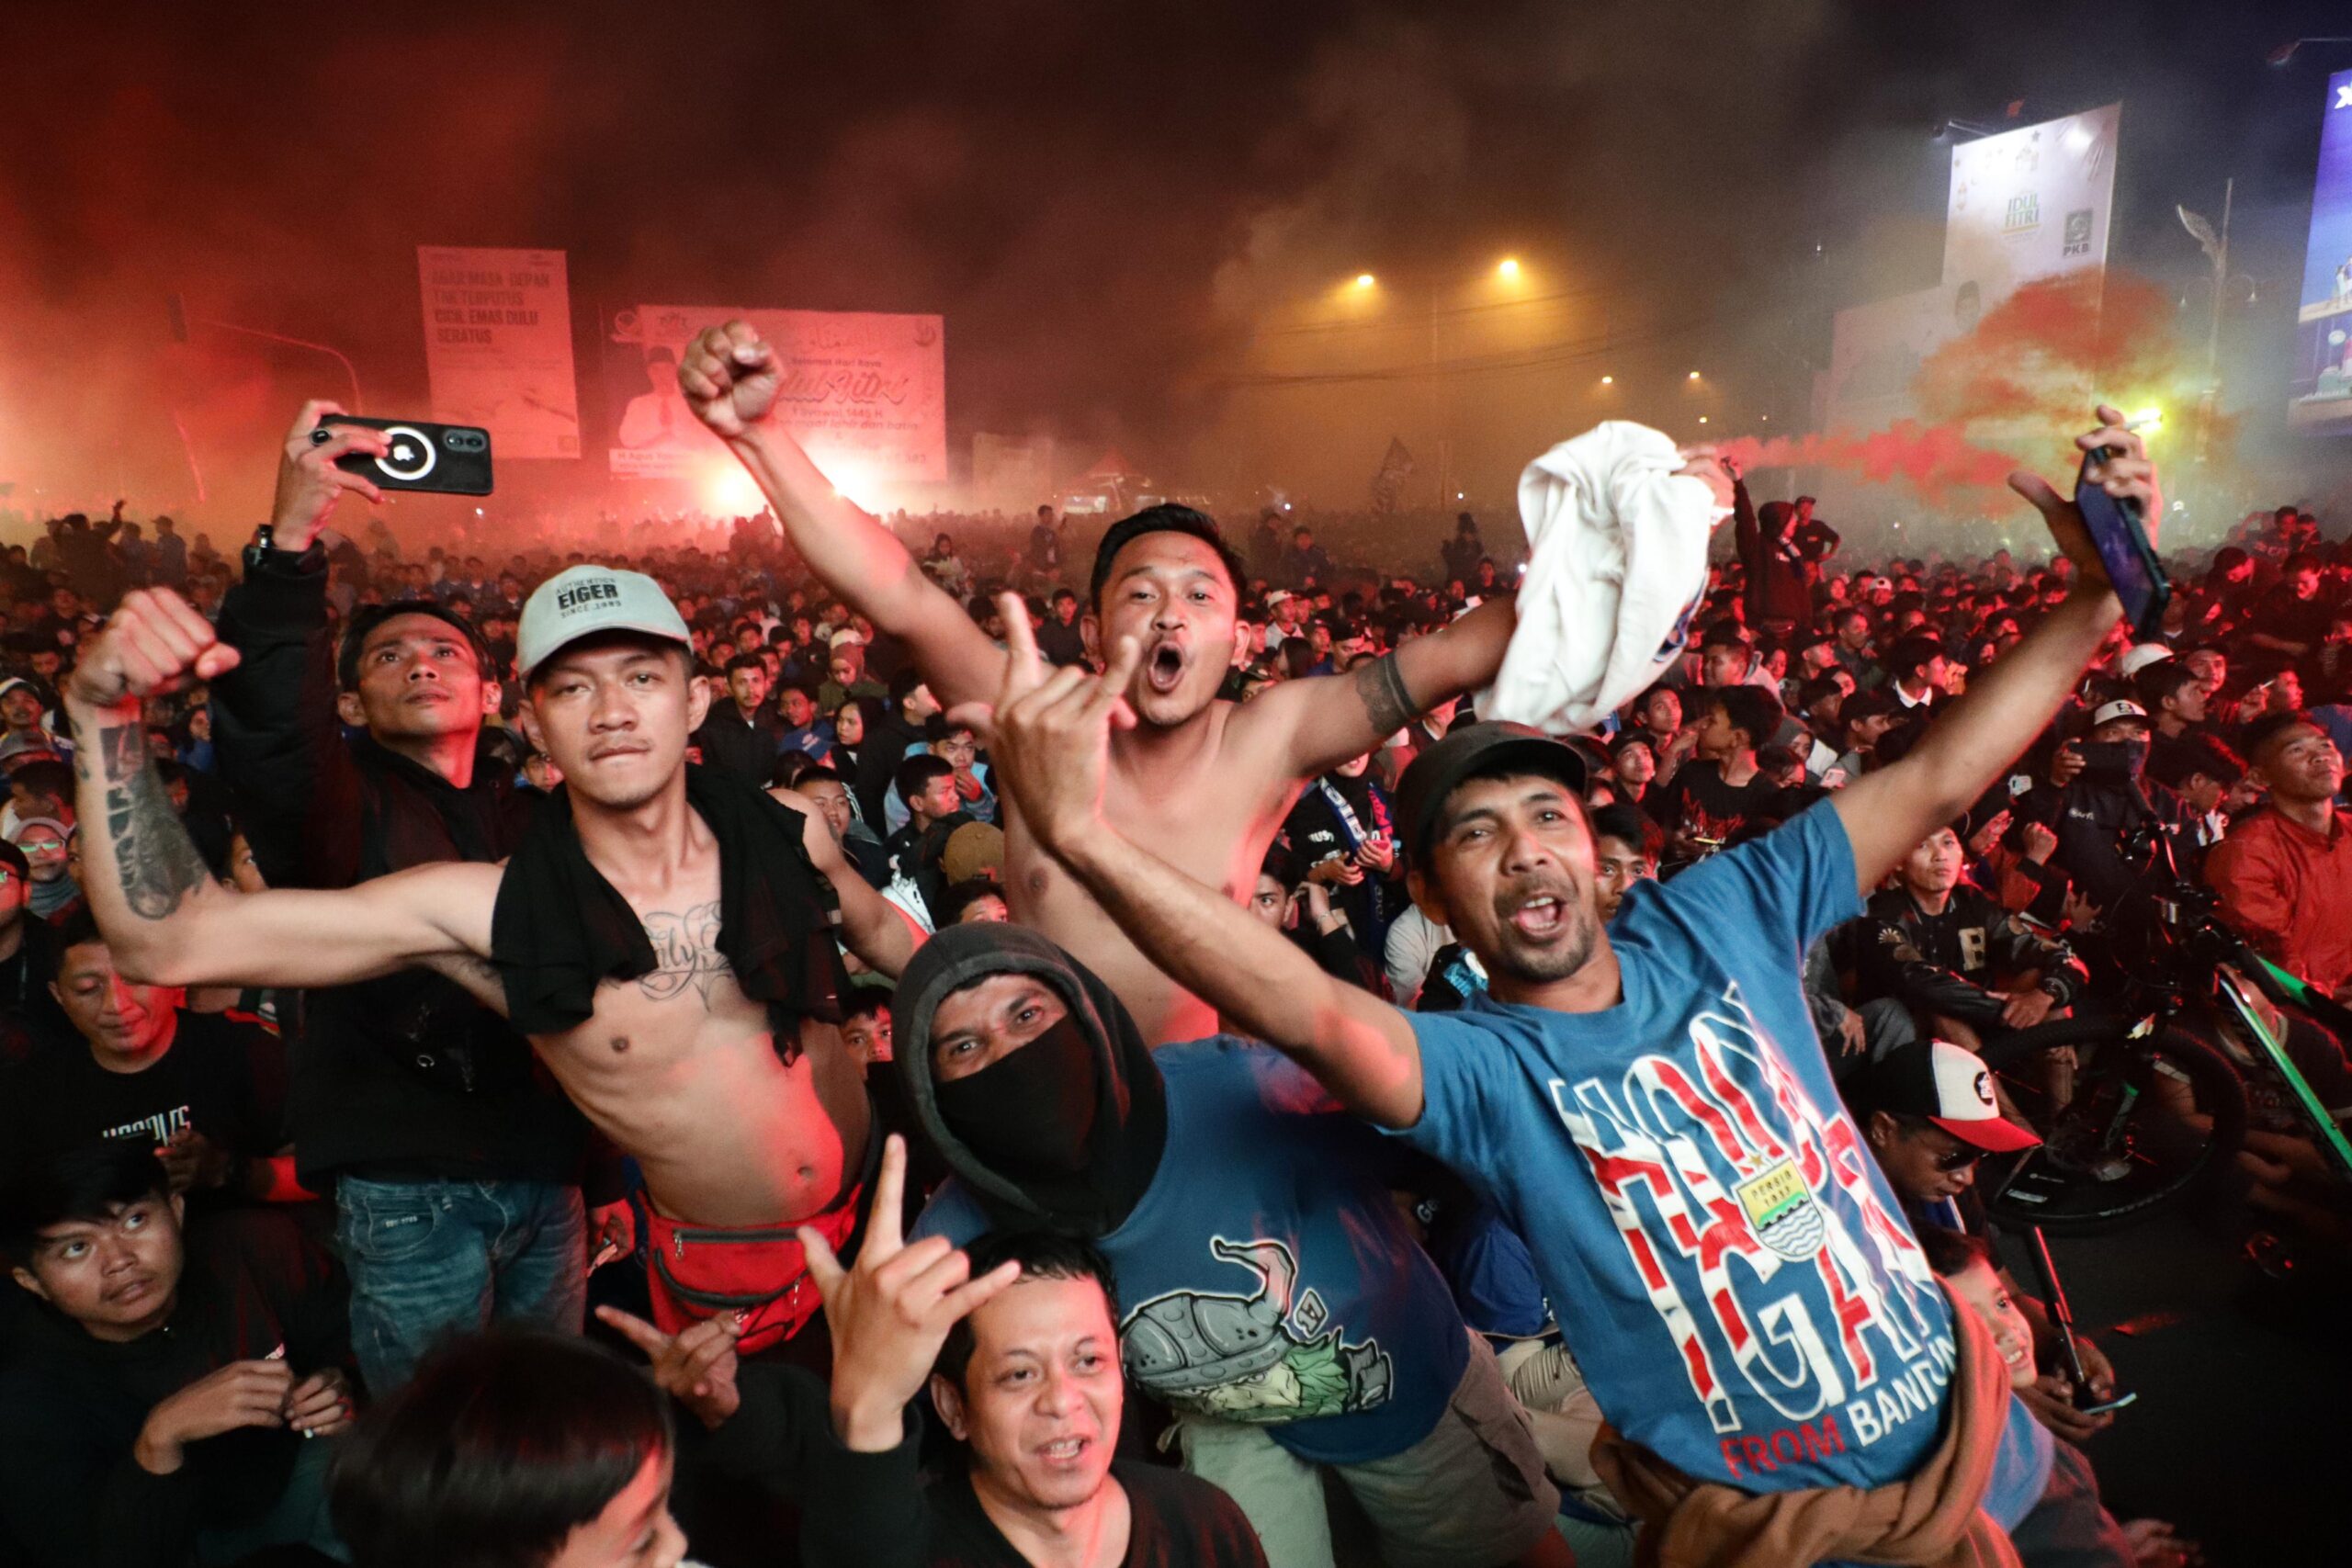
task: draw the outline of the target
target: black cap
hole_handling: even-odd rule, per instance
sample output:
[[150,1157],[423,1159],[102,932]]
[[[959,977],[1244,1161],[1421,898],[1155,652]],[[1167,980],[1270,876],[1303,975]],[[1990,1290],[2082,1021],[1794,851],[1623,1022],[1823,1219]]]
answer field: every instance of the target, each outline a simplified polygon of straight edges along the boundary
[[1407,854],[1419,861],[1444,802],[1458,785],[1473,777],[1519,771],[1556,778],[1581,796],[1589,777],[1586,760],[1568,744],[1526,726],[1502,721],[1486,721],[1454,728],[1447,736],[1415,757],[1398,782],[1396,818],[1403,831]]

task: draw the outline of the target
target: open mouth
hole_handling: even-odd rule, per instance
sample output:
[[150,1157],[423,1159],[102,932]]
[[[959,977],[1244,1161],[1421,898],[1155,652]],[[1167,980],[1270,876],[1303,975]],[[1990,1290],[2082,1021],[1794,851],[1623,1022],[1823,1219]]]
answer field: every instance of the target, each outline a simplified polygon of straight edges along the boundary
[[1153,649],[1146,663],[1145,673],[1147,683],[1153,692],[1164,694],[1171,693],[1182,681],[1187,663],[1182,649],[1171,642],[1161,642]]
[[1059,1467],[1074,1466],[1080,1462],[1092,1445],[1092,1439],[1081,1437],[1073,1437],[1045,1444],[1037,1450],[1040,1460],[1049,1466]]
[[106,1293],[105,1299],[110,1305],[131,1305],[146,1299],[152,1292],[153,1281],[145,1277],[125,1283]]
[[1556,895],[1542,894],[1524,901],[1510,916],[1510,922],[1521,934],[1535,940],[1544,940],[1558,932],[1565,921],[1566,911],[1565,904]]

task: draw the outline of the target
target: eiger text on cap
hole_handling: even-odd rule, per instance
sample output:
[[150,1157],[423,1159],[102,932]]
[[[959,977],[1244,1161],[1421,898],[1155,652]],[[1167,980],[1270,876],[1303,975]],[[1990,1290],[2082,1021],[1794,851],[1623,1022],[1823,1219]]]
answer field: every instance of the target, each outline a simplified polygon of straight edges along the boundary
[[517,631],[516,661],[518,672],[526,681],[539,664],[570,643],[590,635],[616,631],[634,632],[691,648],[691,635],[679,612],[651,578],[639,572],[595,565],[582,565],[567,569],[541,584],[529,597],[523,609]]
[[1398,784],[1396,818],[1405,836],[1407,853],[1419,861],[1446,799],[1465,779],[1499,771],[1518,771],[1558,779],[1581,796],[1589,773],[1584,758],[1566,743],[1526,726],[1501,721],[1484,721],[1456,728],[1436,744],[1420,752],[1407,768]]
[[2148,716],[2144,708],[2138,704],[2127,699],[2117,699],[2105,704],[2098,708],[2092,716],[2092,728],[2096,728],[2118,719],[2132,718],[2147,721]]

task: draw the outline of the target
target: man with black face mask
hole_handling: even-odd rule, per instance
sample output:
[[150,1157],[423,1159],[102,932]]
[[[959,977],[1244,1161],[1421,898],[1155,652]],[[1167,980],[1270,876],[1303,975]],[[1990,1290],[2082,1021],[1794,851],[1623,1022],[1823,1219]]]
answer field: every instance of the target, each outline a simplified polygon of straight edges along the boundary
[[1186,1467],[1234,1496],[1278,1564],[1331,1563],[1319,1471],[1333,1470],[1364,1508],[1392,1567],[1569,1561],[1551,1524],[1557,1502],[1525,1416],[1510,1400],[1489,1349],[1468,1333],[1442,1278],[1408,1235],[1380,1172],[1394,1154],[1276,1052],[1225,1036],[1152,1050],[1102,981],[1037,932],[1002,923],[948,927],[922,947],[902,976],[893,1010],[897,1063],[922,1125],[956,1176],[933,1197],[916,1230],[965,1244],[986,1231],[1042,1227],[1093,1240],[1123,1280],[1122,1358],[1129,1375],[1176,1412]]
[[2141,779],[2149,749],[2150,720],[2139,703],[2120,698],[2097,707],[2086,737],[2060,749],[2082,759],[2080,768],[2062,786],[2039,786],[2026,800],[2023,815],[2049,823],[2060,841],[2052,861],[2069,874],[2081,897],[2096,910],[2108,911],[2133,888],[2145,866],[2145,858],[2127,854],[2125,837],[2145,821],[2171,822],[2177,815],[2154,806]]

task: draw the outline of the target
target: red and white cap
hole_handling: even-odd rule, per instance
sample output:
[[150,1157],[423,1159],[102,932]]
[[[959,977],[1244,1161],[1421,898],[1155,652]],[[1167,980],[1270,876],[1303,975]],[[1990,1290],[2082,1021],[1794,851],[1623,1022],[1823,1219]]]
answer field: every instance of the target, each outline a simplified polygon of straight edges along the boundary
[[1951,1042],[1933,1040],[1905,1046],[1891,1053],[1871,1073],[1872,1100],[1879,1110],[1918,1116],[1972,1146],[1991,1153],[2007,1153],[2039,1145],[2040,1136],[2003,1117],[1995,1098],[1989,1069],[1978,1055]]

